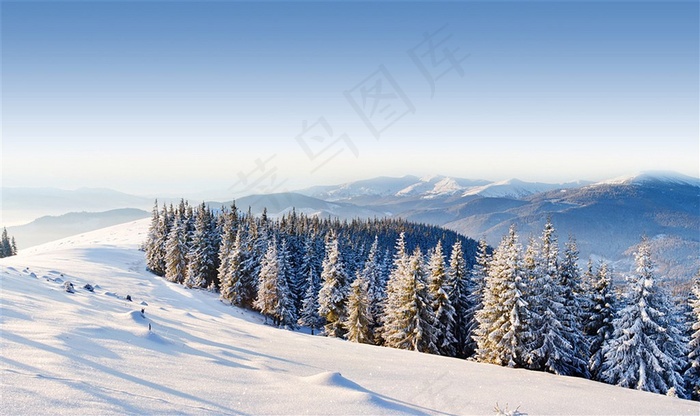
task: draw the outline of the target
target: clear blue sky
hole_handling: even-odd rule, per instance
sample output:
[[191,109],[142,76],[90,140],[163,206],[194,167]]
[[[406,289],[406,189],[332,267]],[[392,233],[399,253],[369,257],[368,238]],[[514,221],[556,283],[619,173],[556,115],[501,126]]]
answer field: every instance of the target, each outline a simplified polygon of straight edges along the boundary
[[109,187],[135,193],[187,193],[196,190],[229,189],[233,192],[285,190],[307,185],[334,183],[374,176],[437,173],[472,178],[556,181],[599,179],[651,169],[668,169],[695,176],[699,175],[699,2],[508,1],[486,2],[164,2],[2,2],[2,186]]

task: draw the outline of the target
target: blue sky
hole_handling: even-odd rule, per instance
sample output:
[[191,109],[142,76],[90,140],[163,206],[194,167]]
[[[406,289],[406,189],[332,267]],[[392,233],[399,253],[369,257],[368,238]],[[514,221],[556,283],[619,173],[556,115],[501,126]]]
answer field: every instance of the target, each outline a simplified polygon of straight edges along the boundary
[[190,193],[197,190],[228,190],[233,193],[286,190],[308,185],[334,183],[374,176],[437,173],[472,178],[556,181],[605,178],[657,168],[699,176],[699,107],[698,2],[330,2],[2,2],[3,186],[109,187],[136,193]]

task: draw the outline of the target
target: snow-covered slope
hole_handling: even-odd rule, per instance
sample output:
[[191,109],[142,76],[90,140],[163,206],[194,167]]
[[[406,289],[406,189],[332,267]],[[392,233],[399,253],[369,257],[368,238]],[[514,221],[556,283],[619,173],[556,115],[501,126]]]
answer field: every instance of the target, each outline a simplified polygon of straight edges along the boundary
[[[0,260],[2,266],[0,299],[1,349],[0,414],[409,414],[492,414],[496,404],[530,414],[698,414],[698,403],[610,386],[589,381],[365,345],[271,328],[257,314],[226,306],[210,293],[185,289],[145,272],[143,253],[137,250],[149,226],[146,219],[80,235],[24,250],[20,255]],[[76,293],[67,293],[63,288],[66,280],[74,283]],[[82,288],[87,282],[95,287],[94,293]]]
[[698,187],[700,187],[700,179],[671,171],[646,171],[635,175],[618,177],[602,181],[592,185],[592,186],[603,185],[623,185],[636,184],[636,185],[652,183],[662,183],[688,185]]
[[554,184],[535,182],[527,182],[516,179],[510,179],[505,181],[495,182],[482,186],[469,188],[463,194],[464,196],[477,195],[485,197],[501,197],[518,199],[532,195],[557,189],[563,189],[582,186],[585,182],[576,182],[564,184]]

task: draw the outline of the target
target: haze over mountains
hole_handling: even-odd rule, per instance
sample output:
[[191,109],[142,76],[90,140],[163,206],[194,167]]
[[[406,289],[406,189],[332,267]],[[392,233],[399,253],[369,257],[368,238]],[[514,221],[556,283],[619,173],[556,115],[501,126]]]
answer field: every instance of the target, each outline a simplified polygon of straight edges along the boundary
[[[310,215],[329,216],[341,218],[397,216],[413,221],[440,225],[475,238],[485,237],[489,244],[496,245],[512,223],[516,224],[522,237],[539,234],[547,217],[551,216],[562,240],[571,234],[577,239],[583,263],[590,257],[613,261],[617,271],[628,271],[630,255],[643,234],[651,237],[661,273],[673,280],[687,281],[700,267],[700,179],[671,172],[647,172],[641,174],[594,183],[586,181],[558,184],[527,182],[515,179],[497,182],[440,176],[420,177],[380,177],[331,186],[316,186],[293,192],[264,195],[252,195],[236,199],[237,208],[258,213],[266,206],[269,215],[276,216],[295,210]],[[3,188],[3,216],[7,210],[53,209],[55,213],[130,207],[150,210],[154,199],[104,190],[59,191]],[[24,230],[14,229],[20,249],[39,239],[25,238]],[[230,205],[231,201],[209,201],[210,206]],[[60,220],[46,227],[59,227]],[[173,199],[158,199],[167,203]],[[77,232],[88,231],[88,227]]]

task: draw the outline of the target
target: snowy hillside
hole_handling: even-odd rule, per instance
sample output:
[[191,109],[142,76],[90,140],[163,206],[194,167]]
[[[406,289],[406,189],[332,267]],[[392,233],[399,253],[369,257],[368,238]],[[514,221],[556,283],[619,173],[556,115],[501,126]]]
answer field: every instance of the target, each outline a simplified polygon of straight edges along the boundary
[[[699,403],[614,387],[590,381],[359,344],[273,328],[263,324],[259,315],[222,304],[214,294],[184,289],[144,271],[143,253],[137,250],[145,235],[149,220],[140,220],[37,246],[2,260],[0,316],[3,332],[0,341],[2,372],[0,414],[390,414],[492,414],[496,404],[530,414],[699,414]],[[65,292],[65,281],[73,282],[75,293]],[[94,286],[94,293],[83,288],[86,283]]]

